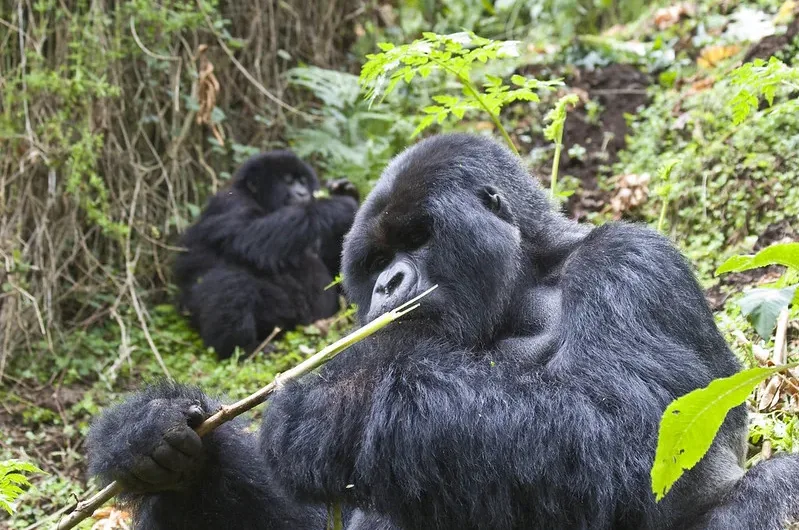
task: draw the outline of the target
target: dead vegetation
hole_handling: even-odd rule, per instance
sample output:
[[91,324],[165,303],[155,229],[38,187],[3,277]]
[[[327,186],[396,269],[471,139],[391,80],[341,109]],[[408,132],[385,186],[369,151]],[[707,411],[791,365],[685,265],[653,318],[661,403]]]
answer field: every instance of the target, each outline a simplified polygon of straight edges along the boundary
[[267,148],[278,139],[286,123],[309,117],[297,108],[301,94],[288,94],[282,73],[299,62],[341,69],[357,23],[372,15],[356,0],[275,1],[122,3],[104,1],[55,3],[40,11],[30,0],[0,1],[0,132],[3,148],[0,152],[0,285],[0,379],[14,352],[21,350],[47,356],[70,329],[85,328],[108,316],[120,321],[120,307],[134,307],[138,324],[146,328],[148,316],[140,298],[163,298],[175,233],[183,229],[208,195],[219,187],[247,148]]

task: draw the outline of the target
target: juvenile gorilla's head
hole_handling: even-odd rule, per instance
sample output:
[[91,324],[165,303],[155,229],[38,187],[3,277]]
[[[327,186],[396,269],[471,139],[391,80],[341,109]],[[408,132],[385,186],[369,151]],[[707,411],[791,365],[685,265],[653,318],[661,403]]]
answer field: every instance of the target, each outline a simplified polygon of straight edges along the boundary
[[298,158],[294,153],[284,150],[276,150],[253,156],[249,159],[238,169],[234,178],[234,185],[243,191],[252,195],[261,207],[270,212],[288,205],[304,204],[313,200],[313,193],[319,186],[316,174],[310,166]]
[[550,208],[547,198],[516,156],[494,141],[472,135],[456,134],[432,137],[405,151],[391,162],[356,216],[353,227],[345,240],[343,264],[345,288],[351,300],[358,304],[360,321],[365,322],[397,306],[435,284],[440,286],[427,297],[421,307],[403,319],[408,321],[406,325],[424,328],[423,334],[446,337],[462,344],[475,344],[489,340],[496,334],[517,291],[528,279],[528,249],[535,239],[543,240],[541,228],[553,219],[557,222],[564,220]]

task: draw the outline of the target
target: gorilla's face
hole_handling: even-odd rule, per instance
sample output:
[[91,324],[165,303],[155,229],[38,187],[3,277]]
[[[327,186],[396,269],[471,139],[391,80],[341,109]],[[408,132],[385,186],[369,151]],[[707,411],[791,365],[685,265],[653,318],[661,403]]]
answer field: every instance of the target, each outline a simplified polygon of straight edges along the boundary
[[305,204],[313,200],[313,193],[318,187],[318,181],[313,169],[289,151],[273,151],[254,156],[249,160],[238,170],[236,178],[237,183],[249,192],[263,209],[269,212],[276,210],[284,206]]
[[308,176],[300,172],[290,172],[285,174],[281,177],[286,188],[287,197],[285,201],[285,205],[301,205],[310,202],[313,197],[310,187]]
[[[357,215],[344,247],[344,277],[346,292],[359,308],[361,321],[371,320],[435,285],[439,288],[426,297],[420,308],[403,318],[409,325],[424,326],[436,335],[468,345],[490,340],[508,305],[518,278],[522,252],[520,230],[516,223],[509,194],[513,189],[505,187],[504,167],[492,164],[494,153],[476,154],[474,137],[464,137],[464,142],[453,142],[453,136],[447,136],[446,151],[437,136],[421,143],[402,154],[390,164]],[[500,156],[510,156],[503,149]]]

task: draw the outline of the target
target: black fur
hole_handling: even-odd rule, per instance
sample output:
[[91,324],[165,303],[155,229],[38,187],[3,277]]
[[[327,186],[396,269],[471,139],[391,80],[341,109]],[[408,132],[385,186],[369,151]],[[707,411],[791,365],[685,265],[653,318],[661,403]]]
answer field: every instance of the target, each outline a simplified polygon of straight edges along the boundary
[[[343,236],[351,225],[358,201],[347,195],[334,195],[327,199],[313,200],[312,193],[319,187],[316,175],[310,167],[288,151],[273,151],[251,158],[237,172],[231,185],[212,198],[200,218],[183,236],[182,243],[189,251],[179,256],[174,266],[175,280],[180,290],[179,306],[190,314],[191,320],[207,345],[213,347],[220,358],[229,358],[237,345],[250,352],[277,326],[285,329],[331,316],[338,310],[337,290],[323,290],[338,273]],[[292,186],[283,181],[284,175],[293,175],[296,180]],[[299,199],[291,193],[298,190],[305,194]],[[351,187],[331,190],[349,192]]]
[[[171,474],[155,481],[147,495],[138,495],[137,516],[152,528],[219,528],[222,515],[241,528],[323,528],[319,517],[325,503],[344,502],[349,528],[362,530],[575,529],[778,529],[784,519],[798,515],[799,459],[794,455],[771,459],[742,474],[747,418],[742,406],[731,411],[707,456],[657,505],[650,490],[650,472],[661,413],[672,399],[740,368],[720,334],[689,266],[667,240],[646,227],[615,223],[592,229],[571,223],[551,208],[545,194],[504,147],[470,135],[448,135],[425,140],[393,161],[358,214],[344,245],[344,286],[365,320],[434,283],[439,285],[416,312],[336,357],[316,374],[285,385],[268,404],[257,450],[245,434],[221,429],[202,442],[206,450],[176,492],[158,493],[176,484]],[[148,390],[107,413],[93,426],[89,446],[94,472],[108,479],[148,468],[130,455],[151,455],[170,429],[186,429],[186,422],[154,422],[141,402],[155,399],[171,419],[190,409],[185,399],[204,400],[194,389]],[[272,514],[301,513],[294,502],[306,502],[305,522],[278,523]],[[213,480],[196,478],[195,472],[230,473],[224,487]],[[232,496],[225,487],[243,489]]]

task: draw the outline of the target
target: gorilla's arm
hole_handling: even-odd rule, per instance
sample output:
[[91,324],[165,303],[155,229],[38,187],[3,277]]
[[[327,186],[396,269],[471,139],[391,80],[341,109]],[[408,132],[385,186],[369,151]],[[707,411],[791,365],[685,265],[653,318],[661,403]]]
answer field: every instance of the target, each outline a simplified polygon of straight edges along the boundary
[[324,516],[319,509],[301,505],[285,495],[270,478],[254,436],[244,432],[242,426],[231,423],[222,426],[201,440],[191,428],[216,409],[217,405],[197,389],[174,384],[164,383],[149,388],[107,411],[93,425],[88,436],[89,472],[105,483],[117,479],[125,488],[124,500],[133,506],[137,527],[154,530],[239,528],[258,529],[286,529],[323,528]]
[[781,530],[790,522],[796,522],[799,517],[799,501],[795,492],[799,490],[799,457],[793,455],[779,455],[759,463],[743,476],[733,489],[723,497],[720,503],[697,521],[690,521],[690,530],[724,530],[736,528],[753,528]]
[[[623,468],[624,454],[617,451],[616,415],[599,409],[591,397],[570,384],[531,370],[532,365],[502,357],[475,359],[467,352],[443,350],[431,342],[386,365],[375,384],[366,392],[358,378],[336,381],[325,372],[307,382],[282,389],[268,409],[262,432],[262,443],[269,461],[287,480],[285,485],[305,499],[321,502],[336,499],[349,503],[373,505],[378,512],[402,518],[395,522],[414,529],[413,522],[436,512],[446,528],[513,527],[513,499],[526,493],[551,503],[552,527],[580,527],[554,518],[570,513],[559,501],[578,495],[585,503],[585,513],[594,512],[599,518],[605,507],[615,505],[618,477],[608,470]],[[503,487],[500,495],[484,495],[486,491],[494,492]]]
[[315,249],[320,237],[320,227],[315,217],[314,204],[299,206],[287,206],[265,215],[253,201],[232,190],[228,195],[214,198],[202,218],[185,233],[182,243],[186,246],[206,246],[216,249],[227,258],[265,271],[273,271],[299,258],[309,249]]

